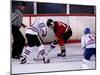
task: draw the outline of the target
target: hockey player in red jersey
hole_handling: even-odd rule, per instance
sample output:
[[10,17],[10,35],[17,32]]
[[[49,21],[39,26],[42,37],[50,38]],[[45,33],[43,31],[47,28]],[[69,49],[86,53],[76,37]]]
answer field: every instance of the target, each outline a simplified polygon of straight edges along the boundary
[[54,47],[56,46],[54,45],[58,43],[60,45],[61,51],[61,52],[56,55],[58,56],[65,57],[66,55],[65,42],[67,42],[67,41],[72,35],[72,31],[70,26],[62,22],[58,21],[53,21],[52,19],[48,19],[47,24],[48,27],[52,29],[53,29],[55,35],[55,39],[51,45],[51,47],[55,48]]

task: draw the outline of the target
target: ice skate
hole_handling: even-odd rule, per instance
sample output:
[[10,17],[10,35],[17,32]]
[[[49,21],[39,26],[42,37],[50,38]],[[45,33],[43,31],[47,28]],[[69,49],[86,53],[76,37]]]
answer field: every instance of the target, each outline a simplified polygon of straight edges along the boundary
[[21,64],[25,64],[27,62],[26,57],[22,57],[21,60]]
[[65,57],[66,56],[66,52],[62,53],[58,53],[57,56],[60,57]]
[[46,63],[50,63],[50,59],[43,58],[43,62]]

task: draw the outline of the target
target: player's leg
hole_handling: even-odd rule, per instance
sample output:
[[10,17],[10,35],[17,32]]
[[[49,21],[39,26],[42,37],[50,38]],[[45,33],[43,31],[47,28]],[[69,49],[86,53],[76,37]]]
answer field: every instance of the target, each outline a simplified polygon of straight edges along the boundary
[[19,58],[21,56],[25,43],[25,39],[20,30],[19,29],[19,34],[17,36],[18,40],[17,43],[19,47],[18,48],[18,53],[17,51]]
[[65,45],[61,45],[60,47],[61,51],[61,53],[58,53],[57,56],[65,57],[66,56],[66,52]]
[[28,46],[26,47],[28,48],[26,48],[24,53],[22,54],[21,63],[22,64],[26,63],[27,61],[27,59],[32,50],[32,47]]
[[16,58],[14,57],[17,56],[17,48],[18,48],[16,44],[17,40],[16,41],[17,34],[16,36],[18,29],[19,31],[18,27],[16,30],[16,27],[12,25],[12,34],[13,38],[12,51],[12,58]]
[[21,55],[25,42],[25,40],[18,27],[12,25],[12,29],[13,41],[14,39],[12,46],[12,57],[15,58],[19,58],[20,54]]
[[39,54],[44,57],[42,58],[45,59],[44,62],[46,62],[46,57],[47,58],[45,54],[45,50],[43,45],[42,44],[41,40],[40,39],[37,35],[26,34],[26,36],[28,43],[29,46],[27,47],[23,55],[23,58],[21,60],[21,64],[23,64],[27,62],[27,58],[31,52],[33,46],[37,46],[39,50]]
[[92,48],[86,48],[84,54],[83,62],[82,63],[82,67],[80,68],[85,69],[89,69],[89,64],[91,56],[94,54],[94,49]]
[[39,52],[39,53],[43,58],[44,63],[49,63],[49,60],[46,55],[45,50],[45,49],[40,38],[40,37],[37,36],[36,39],[37,37],[36,41],[37,40],[36,44],[38,48]]
[[[66,42],[72,35],[72,30],[70,29],[69,31],[64,33],[63,36],[64,42]],[[60,45],[61,51],[61,53],[58,53],[57,56],[60,56],[65,57],[66,56],[66,52],[65,45]]]
[[22,55],[23,57],[21,59],[21,64],[23,64],[27,62],[27,59],[32,50],[32,47],[36,45],[35,44],[36,41],[34,36],[36,35],[26,34],[26,38],[28,43],[28,45],[25,50],[23,54]]
[[96,48],[92,48],[94,49],[93,52],[93,53],[95,56],[96,58]]
[[70,28],[67,33],[66,31],[63,35],[63,38],[66,43],[67,41],[72,35],[72,30]]
[[81,69],[89,69],[89,63],[90,61],[84,58],[83,57]]

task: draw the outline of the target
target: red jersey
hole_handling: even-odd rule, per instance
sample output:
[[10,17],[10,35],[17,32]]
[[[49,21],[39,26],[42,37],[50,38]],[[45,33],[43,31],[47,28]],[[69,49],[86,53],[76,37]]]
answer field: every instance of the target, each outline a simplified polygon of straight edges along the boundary
[[62,38],[64,33],[68,31],[69,27],[67,24],[61,22],[55,21],[54,24],[54,31],[55,35],[58,39],[58,41],[60,45],[64,45],[64,39]]

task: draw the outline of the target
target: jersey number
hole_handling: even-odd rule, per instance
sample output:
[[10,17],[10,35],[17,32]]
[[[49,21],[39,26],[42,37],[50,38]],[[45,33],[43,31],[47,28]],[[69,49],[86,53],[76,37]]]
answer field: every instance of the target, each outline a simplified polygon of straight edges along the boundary
[[92,35],[93,36],[89,36],[90,41],[96,40],[94,39],[96,38]]

